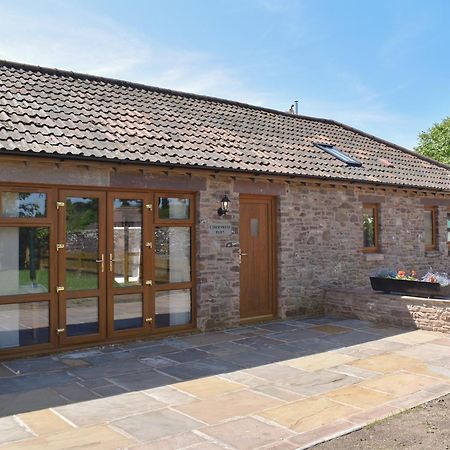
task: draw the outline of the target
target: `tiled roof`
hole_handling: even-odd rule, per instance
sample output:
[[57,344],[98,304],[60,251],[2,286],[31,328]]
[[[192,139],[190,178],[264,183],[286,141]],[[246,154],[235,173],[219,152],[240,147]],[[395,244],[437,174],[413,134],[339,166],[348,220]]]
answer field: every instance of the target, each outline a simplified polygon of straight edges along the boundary
[[[334,121],[290,114],[230,101],[161,89],[120,81],[63,71],[0,61],[0,154],[21,153],[116,161],[138,162],[146,164],[191,167],[343,180],[450,190],[450,168],[398,146]],[[322,143],[335,145],[362,163],[362,167],[350,167],[313,144]]]

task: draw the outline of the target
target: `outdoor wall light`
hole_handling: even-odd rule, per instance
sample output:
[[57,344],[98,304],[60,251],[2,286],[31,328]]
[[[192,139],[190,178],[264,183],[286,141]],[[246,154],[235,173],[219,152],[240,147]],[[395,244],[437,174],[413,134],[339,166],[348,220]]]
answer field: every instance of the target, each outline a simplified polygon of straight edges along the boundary
[[228,213],[229,209],[230,201],[227,195],[225,194],[222,199],[221,202],[221,207],[217,210],[219,216],[225,215]]

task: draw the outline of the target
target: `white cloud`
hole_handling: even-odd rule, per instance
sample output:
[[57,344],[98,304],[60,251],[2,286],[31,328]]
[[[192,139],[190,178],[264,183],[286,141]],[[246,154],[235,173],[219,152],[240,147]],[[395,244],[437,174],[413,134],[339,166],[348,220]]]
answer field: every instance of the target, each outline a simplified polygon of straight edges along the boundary
[[[170,48],[163,44],[155,41],[149,42],[144,37],[122,27],[111,19],[98,16],[69,4],[49,1],[40,3],[40,13],[35,12],[36,8],[29,8],[24,3],[4,5],[0,7],[2,22],[0,29],[0,58],[14,61],[88,73],[101,76],[120,78],[161,87],[232,99],[262,105],[267,102],[267,94],[253,90],[246,84],[238,70],[226,66],[211,54],[188,49]],[[24,30],[21,34],[18,30]]]

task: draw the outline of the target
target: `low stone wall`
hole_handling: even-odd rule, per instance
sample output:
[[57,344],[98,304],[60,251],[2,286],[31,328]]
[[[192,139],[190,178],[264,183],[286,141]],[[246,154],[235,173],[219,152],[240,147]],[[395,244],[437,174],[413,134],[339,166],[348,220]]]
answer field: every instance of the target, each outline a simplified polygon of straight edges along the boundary
[[385,294],[366,289],[352,289],[330,288],[324,290],[325,314],[342,318],[356,318],[401,327],[450,333],[450,299],[432,299],[402,295]]

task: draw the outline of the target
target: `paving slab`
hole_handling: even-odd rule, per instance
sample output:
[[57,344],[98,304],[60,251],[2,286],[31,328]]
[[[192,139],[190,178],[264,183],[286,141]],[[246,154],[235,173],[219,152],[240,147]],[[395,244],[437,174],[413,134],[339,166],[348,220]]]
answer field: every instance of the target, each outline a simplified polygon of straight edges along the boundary
[[185,405],[176,406],[175,409],[187,415],[206,423],[213,424],[225,420],[256,413],[264,410],[285,403],[277,399],[253,392],[247,391],[238,391],[215,397],[193,402]]
[[88,401],[55,408],[54,409],[57,413],[77,426],[81,427],[95,425],[108,421],[122,418],[132,414],[140,413],[161,408],[166,405],[142,393],[138,392],[137,393],[123,394],[111,397]]
[[156,439],[192,430],[202,425],[202,423],[179,412],[167,409],[149,412],[135,415],[111,422],[113,427],[123,431],[134,438],[142,442],[150,442]]
[[35,411],[18,415],[18,418],[37,436],[44,436],[55,433],[59,433],[68,430],[73,429],[73,426],[63,419],[52,410],[46,408],[45,410]]
[[324,324],[320,325],[316,325],[310,328],[310,330],[320,332],[327,334],[331,334],[331,335],[344,333],[352,331],[351,328],[340,326],[342,325],[328,324]]
[[148,366],[147,366],[136,359],[134,360],[130,359],[126,363],[119,361],[110,360],[106,363],[84,367],[70,368],[70,374],[84,380],[112,377],[131,373],[135,373],[140,371],[144,372],[149,370]]
[[244,389],[246,386],[238,383],[214,376],[201,379],[194,380],[178,383],[175,386],[176,389],[202,399],[216,396],[222,394]]
[[64,372],[42,372],[33,374],[4,378],[0,378],[0,395],[14,392],[18,392],[43,388],[54,386],[69,384],[75,381],[74,376]]
[[292,378],[284,380],[282,379],[276,381],[275,384],[287,390],[299,393],[305,396],[312,396],[325,393],[339,388],[360,382],[362,379],[343,374],[325,370],[314,372],[309,372],[301,375],[296,378]]
[[294,431],[301,432],[309,431],[340,419],[348,417],[359,411],[359,409],[351,406],[338,403],[331,400],[325,397],[314,397],[297,401],[262,412],[258,415],[275,422]]
[[350,365],[375,372],[388,373],[395,372],[409,367],[416,366],[421,363],[418,359],[412,358],[398,354],[390,353],[387,353],[378,355],[351,362]]
[[355,358],[348,355],[330,352],[326,352],[297,358],[284,361],[279,364],[290,366],[294,368],[299,369],[310,372],[321,370],[344,364],[347,364],[353,361]]
[[169,376],[155,370],[149,369],[144,372],[133,373],[106,378],[114,384],[128,391],[135,391],[144,390],[156,387],[168,385],[177,381],[174,377]]
[[25,390],[21,392],[16,392],[0,395],[0,417],[31,411],[44,409],[50,407],[64,405],[70,402],[57,393],[54,389],[48,388],[43,388],[41,389],[35,389]]
[[98,425],[98,426],[74,429],[20,442],[11,445],[7,445],[1,450],[60,450],[79,449],[83,448],[103,450],[104,449],[122,449],[133,446],[137,441],[120,433],[105,425]]
[[0,444],[10,442],[18,441],[33,437],[34,437],[33,433],[22,423],[18,419],[14,417],[5,417],[0,419]]
[[151,441],[144,444],[139,444],[130,448],[133,450],[176,450],[188,448],[191,449],[197,449],[196,445],[205,443],[204,439],[190,431],[188,431],[162,438]]
[[180,381],[194,379],[228,372],[241,369],[240,367],[232,362],[225,359],[221,359],[213,357],[198,361],[184,363],[173,366],[165,367],[158,369],[161,372],[177,379]]
[[202,433],[210,436],[234,448],[238,448],[242,450],[250,450],[267,445],[270,445],[272,449],[278,443],[296,434],[285,428],[263,422],[252,417],[247,417],[230,421],[225,423],[207,427],[202,429]]
[[407,395],[428,388],[441,383],[438,379],[409,373],[392,373],[389,374],[363,381],[360,385],[371,389],[375,389],[398,397]]
[[274,363],[272,364],[265,365],[244,369],[243,371],[250,374],[258,377],[268,381],[274,382],[281,379],[285,380],[291,378],[295,378],[305,373],[305,371],[291,366],[287,364],[279,363]]
[[0,363],[0,378],[4,378],[13,376],[14,374],[14,372],[4,365]]
[[188,403],[192,402],[196,398],[187,393],[181,391],[172,386],[165,386],[142,391],[147,395],[166,405],[170,406]]

